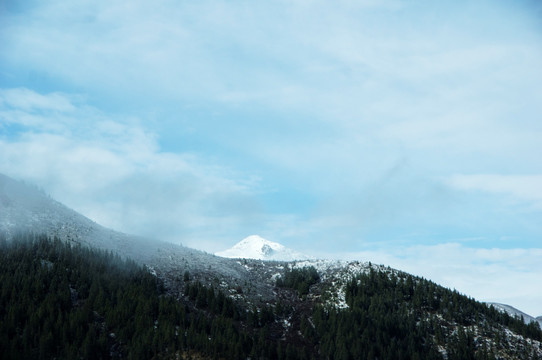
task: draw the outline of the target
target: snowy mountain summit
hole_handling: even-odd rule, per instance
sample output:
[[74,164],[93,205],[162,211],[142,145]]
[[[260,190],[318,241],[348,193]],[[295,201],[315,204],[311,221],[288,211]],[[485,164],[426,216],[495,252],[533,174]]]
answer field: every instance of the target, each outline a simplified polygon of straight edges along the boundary
[[231,248],[214,254],[218,256],[230,258],[242,258],[266,260],[290,261],[297,260],[303,260],[308,259],[308,257],[284,246],[278,243],[267,240],[257,235],[251,235],[242,240]]

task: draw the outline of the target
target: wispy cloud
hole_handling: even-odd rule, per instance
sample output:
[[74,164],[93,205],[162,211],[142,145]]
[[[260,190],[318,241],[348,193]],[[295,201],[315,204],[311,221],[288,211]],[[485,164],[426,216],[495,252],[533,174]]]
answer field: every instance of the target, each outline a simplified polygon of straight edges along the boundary
[[106,2],[56,0],[47,2],[5,3],[0,20],[0,170],[38,183],[54,196],[99,221],[119,229],[181,241],[209,250],[227,247],[246,235],[257,232],[295,248],[314,243],[331,253],[344,247],[352,251],[420,245],[429,246],[453,242],[474,247],[538,248],[542,234],[540,182],[541,164],[532,157],[542,152],[542,71],[542,33],[539,20],[540,8],[535,2],[379,1],[293,1],[245,2],[241,1],[155,2],[114,0]]
[[[55,93],[44,95],[35,92],[25,88],[19,88],[15,89],[0,89],[0,99],[3,108],[30,111],[34,110],[39,111],[50,111],[69,112],[75,109],[71,101],[61,94]],[[10,120],[6,116],[5,112],[2,119]],[[11,119],[11,121],[22,121],[18,118],[16,119]],[[39,125],[36,123],[31,124],[24,124],[27,125]]]
[[448,182],[451,186],[461,190],[472,191],[480,191],[488,193],[493,193],[511,197],[516,200],[529,203],[538,210],[542,209],[542,175],[506,175],[484,174],[479,174],[475,175],[454,175],[449,178]]
[[[193,245],[195,233],[203,234],[210,239],[221,236],[220,226],[233,227],[243,222],[243,218],[259,213],[258,204],[254,197],[254,189],[258,185],[250,179],[243,180],[234,171],[211,164],[205,165],[205,160],[193,154],[184,153],[168,153],[160,150],[155,134],[150,133],[135,119],[125,119],[106,114],[85,105],[73,103],[69,98],[57,93],[42,95],[27,89],[3,90],[0,96],[0,127],[16,124],[25,128],[17,138],[0,138],[0,149],[3,171],[11,175],[33,181],[47,189],[53,197],[80,211],[100,223],[121,230]],[[63,119],[52,124],[50,111],[54,111],[54,115]],[[217,226],[214,230],[209,225]]]
[[[105,5],[87,1],[75,5],[65,0],[43,4],[31,3],[2,14],[2,63],[4,78],[16,79],[26,87],[2,91],[4,122],[25,125],[30,131],[18,140],[26,149],[40,137],[47,148],[60,150],[75,145],[69,137],[93,140],[84,151],[95,150],[95,157],[72,151],[111,172],[117,168],[121,178],[156,154],[194,165],[206,157],[203,167],[223,166],[248,178],[261,178],[266,189],[282,188],[282,192],[304,191],[313,199],[316,213],[324,218],[337,214],[364,224],[393,226],[416,213],[414,221],[435,223],[434,210],[453,208],[466,187],[446,180],[455,174],[491,174],[500,175],[539,173],[541,169],[529,159],[540,150],[540,86],[542,82],[540,32],[527,6],[472,4],[388,1],[340,2],[332,5],[319,1],[253,4],[238,2],[159,3],[114,1]],[[391,180],[380,183],[399,162],[408,162]],[[458,224],[457,213],[442,212],[439,217]],[[119,166],[119,153],[131,160],[128,167]],[[289,209],[283,209],[277,216],[289,216]]]

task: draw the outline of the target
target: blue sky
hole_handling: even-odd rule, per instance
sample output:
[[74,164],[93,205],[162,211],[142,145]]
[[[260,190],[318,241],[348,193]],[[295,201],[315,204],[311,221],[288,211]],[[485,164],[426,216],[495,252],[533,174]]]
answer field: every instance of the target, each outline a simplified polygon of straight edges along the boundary
[[0,1],[0,172],[38,184],[55,198],[100,223],[119,230],[177,242],[211,252],[222,250],[253,233],[315,256],[372,260],[419,274],[483,300],[507,302],[535,315],[542,315],[542,277],[542,7],[537,1],[309,1],[86,1]]

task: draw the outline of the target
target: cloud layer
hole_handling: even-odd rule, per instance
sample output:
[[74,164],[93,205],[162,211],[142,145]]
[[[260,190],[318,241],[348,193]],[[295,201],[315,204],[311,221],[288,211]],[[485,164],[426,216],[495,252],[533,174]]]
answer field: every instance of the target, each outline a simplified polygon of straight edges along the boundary
[[[104,225],[128,232],[179,242],[190,242],[195,235],[212,238],[218,234],[209,224],[214,224],[217,228],[239,226],[237,217],[239,213],[258,212],[258,206],[252,194],[255,180],[239,180],[231,170],[212,164],[206,164],[204,159],[190,153],[169,153],[160,151],[155,134],[149,133],[138,120],[107,115],[94,108],[76,103],[64,94],[58,93],[42,95],[26,89],[13,89],[0,92],[0,129],[18,134],[0,138],[0,152],[2,156],[2,172],[41,184],[54,197]],[[52,117],[59,120],[51,122]]]
[[[542,237],[542,164],[536,156],[542,152],[542,55],[541,6],[535,2],[379,1],[272,1],[258,4],[239,1],[163,1],[155,2],[114,0],[104,3],[57,0],[44,3],[4,1],[0,7],[0,172],[37,183],[54,197],[99,222],[117,229],[180,242],[212,252],[227,248],[253,232],[298,250],[318,249],[327,253],[391,254],[389,261],[404,267],[421,261],[413,249],[432,249],[425,266],[439,274],[461,259],[458,248],[468,247],[464,268],[449,284],[457,284],[483,259],[484,251],[504,251],[515,260],[514,249],[538,255]],[[491,278],[511,279],[517,273],[512,263],[492,268]],[[451,246],[448,263],[435,256],[442,247]],[[403,262],[395,260],[397,247],[410,254]],[[540,274],[534,268],[526,278]]]

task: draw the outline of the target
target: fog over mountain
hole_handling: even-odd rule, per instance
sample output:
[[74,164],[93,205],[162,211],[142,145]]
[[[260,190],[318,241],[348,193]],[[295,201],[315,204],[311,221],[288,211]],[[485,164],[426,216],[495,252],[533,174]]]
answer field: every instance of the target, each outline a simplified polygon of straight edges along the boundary
[[[177,349],[198,349],[201,359],[212,359],[214,354],[259,353],[261,358],[277,358],[269,349],[298,358],[324,359],[341,357],[340,353],[366,357],[377,351],[385,358],[394,359],[400,354],[418,354],[434,359],[446,359],[463,351],[472,356],[497,356],[503,359],[542,359],[542,332],[536,319],[508,305],[498,304],[487,305],[427,280],[387,266],[374,264],[369,259],[349,261],[304,258],[300,253],[256,235],[249,236],[218,256],[170,243],[122,233],[103,227],[54,200],[35,187],[0,174],[0,245],[6,252],[6,264],[16,268],[0,275],[7,279],[1,286],[17,287],[17,282],[9,281],[9,276],[23,276],[26,281],[34,276],[42,276],[35,281],[49,283],[43,276],[63,276],[64,281],[50,281],[60,287],[56,292],[48,286],[32,306],[45,306],[38,301],[42,296],[45,302],[64,294],[63,308],[72,320],[60,323],[63,329],[79,321],[80,327],[89,327],[87,336],[101,335],[101,342],[86,342],[86,351],[108,354],[129,354],[149,351],[138,347],[142,340],[150,343],[157,354],[168,354]],[[158,309],[169,300],[171,324],[147,311],[135,317],[150,316],[147,327],[142,322],[135,325],[142,331],[158,331],[168,334],[155,339],[126,337],[129,319],[118,324],[118,315],[104,317],[105,312],[112,311],[106,304],[132,304],[121,301],[125,296],[121,290],[110,290],[117,300],[108,303],[106,292],[97,290],[100,276],[110,279],[101,266],[95,269],[92,286],[73,281],[75,274],[86,277],[85,270],[73,271],[72,266],[82,266],[81,260],[70,265],[57,265],[88,248],[110,251],[102,254],[87,252],[84,261],[105,266],[104,261],[122,261],[114,255],[133,260],[159,285],[151,286],[147,295],[140,294],[138,299],[156,299]],[[34,321],[20,324],[9,318],[0,328],[8,338],[0,337],[0,349],[11,347],[9,359],[35,351],[29,337],[9,337],[22,327],[38,338],[40,344],[46,341],[56,346],[40,347],[41,353],[78,353],[59,337],[55,340]],[[244,341],[253,345],[243,350],[234,351],[238,339],[211,332],[221,326],[244,334]],[[46,245],[43,240],[25,245],[17,242],[33,234],[44,234],[62,241]],[[198,329],[187,320],[179,324],[174,321],[182,316],[202,316],[210,325]],[[382,334],[374,341],[365,336],[347,340],[352,331],[365,331]],[[76,317],[82,303],[95,308],[93,318]],[[17,263],[24,261],[38,266],[36,274],[17,270]],[[31,251],[33,245],[38,258],[23,256],[25,247]],[[192,334],[202,332],[199,337],[189,336],[184,340],[180,334]],[[7,304],[8,309],[18,306],[12,298]],[[346,328],[337,325],[337,321],[352,323]],[[107,330],[111,325],[120,330],[118,334]],[[84,342],[84,334],[80,331],[76,341]],[[2,296],[15,293],[13,289],[2,292]],[[334,346],[329,346],[328,336],[333,338]],[[368,325],[358,322],[370,318]],[[133,285],[140,284],[141,280],[136,278]],[[58,251],[67,252],[59,258]],[[86,297],[90,286],[92,296]],[[343,320],[331,320],[334,315]],[[396,340],[389,342],[391,333]]]
[[[227,278],[234,283],[240,283],[253,276],[259,278],[256,272],[247,271],[246,265],[240,263],[235,259],[255,259],[260,260],[298,262],[298,266],[311,265],[322,271],[342,271],[346,274],[354,274],[358,265],[352,266],[352,261],[323,260],[313,260],[309,257],[275,242],[269,241],[257,235],[248,236],[229,249],[218,252],[214,255],[171,243],[118,232],[102,226],[56,201],[32,184],[27,184],[0,174],[0,231],[10,237],[21,231],[29,231],[35,233],[42,233],[76,243],[117,252],[122,255],[135,259],[163,274],[179,272],[189,269],[204,277],[212,274],[221,278]],[[527,321],[536,320],[533,316],[524,313],[509,305],[492,303],[497,307],[513,315],[523,315]],[[363,259],[369,261],[373,259]]]

